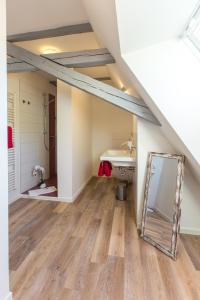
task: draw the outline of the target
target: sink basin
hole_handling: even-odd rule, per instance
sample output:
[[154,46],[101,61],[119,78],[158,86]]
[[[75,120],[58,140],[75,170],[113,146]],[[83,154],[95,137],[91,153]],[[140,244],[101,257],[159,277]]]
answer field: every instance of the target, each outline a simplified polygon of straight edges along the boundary
[[100,158],[101,161],[109,161],[115,166],[126,166],[128,167],[135,166],[136,162],[136,157],[135,150],[131,156],[130,153],[128,150],[120,150],[110,149],[112,150],[108,150],[101,155]]

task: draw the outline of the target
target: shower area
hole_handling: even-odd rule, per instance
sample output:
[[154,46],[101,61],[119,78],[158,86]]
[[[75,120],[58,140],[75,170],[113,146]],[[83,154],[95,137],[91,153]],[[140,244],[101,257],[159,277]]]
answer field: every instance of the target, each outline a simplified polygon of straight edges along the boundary
[[28,77],[23,74],[15,74],[8,77],[8,125],[12,132],[12,148],[8,149],[8,160],[9,196],[9,200],[12,202],[21,197],[37,197],[41,198],[50,197],[57,197],[57,151],[56,134],[57,130],[56,125],[56,87],[52,86],[47,79],[37,74],[28,74]]
[[38,182],[30,189],[24,192],[24,194],[28,194],[30,196],[48,196],[57,197],[57,169],[56,158],[57,154],[56,147],[56,99],[55,95],[43,93],[42,116],[42,124],[41,122],[42,128],[41,133],[42,135],[43,147],[41,147],[42,153],[44,150],[44,156],[37,160],[42,163],[36,164],[33,168],[33,174]]

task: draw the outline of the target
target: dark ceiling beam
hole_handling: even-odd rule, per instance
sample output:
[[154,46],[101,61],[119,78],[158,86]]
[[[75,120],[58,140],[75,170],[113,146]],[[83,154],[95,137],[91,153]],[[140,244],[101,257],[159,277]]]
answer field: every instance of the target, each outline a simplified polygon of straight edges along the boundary
[[82,33],[93,32],[93,31],[92,27],[90,23],[86,23],[82,24],[72,25],[60,27],[51,29],[49,29],[38,31],[29,32],[17,34],[7,36],[7,40],[10,42],[19,42],[33,40],[62,36],[76,34]]
[[107,49],[103,48],[104,49],[95,49],[79,51],[71,52],[65,52],[42,55],[42,56],[54,61],[64,66],[71,68],[81,68],[88,67],[103,66],[103,65],[115,63],[115,59],[113,57]]
[[7,41],[7,54],[33,66],[38,69],[45,72],[66,83],[100,98],[125,110],[135,115],[155,124],[159,125],[158,121],[143,101],[135,97],[131,96],[112,86],[96,80],[88,76],[84,75],[60,65],[43,57],[41,57],[33,53],[11,43]]

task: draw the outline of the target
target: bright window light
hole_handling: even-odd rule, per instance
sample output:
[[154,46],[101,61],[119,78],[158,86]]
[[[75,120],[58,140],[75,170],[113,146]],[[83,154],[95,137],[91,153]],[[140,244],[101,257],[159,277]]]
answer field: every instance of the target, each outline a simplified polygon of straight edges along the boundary
[[185,33],[186,35],[191,41],[199,50],[200,52],[200,5],[191,19]]

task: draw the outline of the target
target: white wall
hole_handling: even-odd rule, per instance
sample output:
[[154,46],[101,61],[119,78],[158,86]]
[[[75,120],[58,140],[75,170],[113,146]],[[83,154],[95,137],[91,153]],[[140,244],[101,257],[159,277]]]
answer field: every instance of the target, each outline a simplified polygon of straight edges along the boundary
[[72,154],[73,162],[72,174],[73,182],[72,181],[73,187],[73,199],[75,198],[85,185],[91,177],[92,171],[92,115],[91,96],[84,92],[75,88],[72,88],[72,97],[73,101],[72,110],[72,125],[73,133],[72,144],[73,150]]
[[200,235],[200,199],[199,197],[200,193],[200,187],[199,183],[195,177],[193,175],[188,165],[189,164],[186,164],[184,180],[183,195],[182,209],[181,224],[181,231],[184,233],[192,234],[196,234]]
[[92,97],[92,148],[93,170],[93,175],[97,176],[99,164],[99,158],[102,153],[109,149],[118,149],[122,143],[126,141],[130,138],[131,132],[134,132],[133,125],[133,115],[119,108],[99,99],[95,97]]
[[0,146],[0,164],[1,168],[0,177],[0,188],[1,192],[0,211],[0,300],[11,300],[11,295],[9,292],[9,279],[8,256],[8,172],[7,149],[7,97],[6,66],[6,8],[6,1],[2,0],[0,3],[0,101],[1,105],[0,114]]
[[134,130],[133,125],[133,115],[126,112],[97,98],[85,93],[58,80],[57,91],[57,122],[58,130],[57,134],[58,164],[58,196],[61,201],[73,201],[80,192],[92,175],[97,175],[99,163],[99,156],[106,150],[112,148],[119,148],[122,142],[126,141]]
[[57,79],[57,165],[58,193],[58,197],[64,201],[71,200],[72,196],[72,94],[71,87],[63,82]]
[[75,199],[92,175],[92,151],[91,138],[92,134],[91,117],[91,96],[72,87],[58,80],[57,83],[57,145],[58,155],[57,162],[58,184],[58,196],[61,201],[72,201]]
[[[46,170],[46,178],[49,178],[49,152],[45,149],[43,139],[44,122],[43,113],[43,109],[44,93],[47,97],[46,101],[48,102],[48,93],[55,94],[56,90],[53,86],[49,84],[49,81],[38,73],[21,73],[17,74],[8,74],[8,91],[14,91],[18,97],[16,100],[19,108],[17,111],[17,134],[20,139],[16,142],[20,144],[20,156],[16,159],[20,161],[20,191],[21,193],[35,186],[39,182],[38,177],[33,177],[32,174],[33,167],[38,164],[44,166]],[[46,140],[48,146],[48,134]],[[30,101],[30,105],[28,105],[28,101]],[[47,121],[47,127],[48,125],[48,119]],[[25,105],[23,102],[25,100]]]

